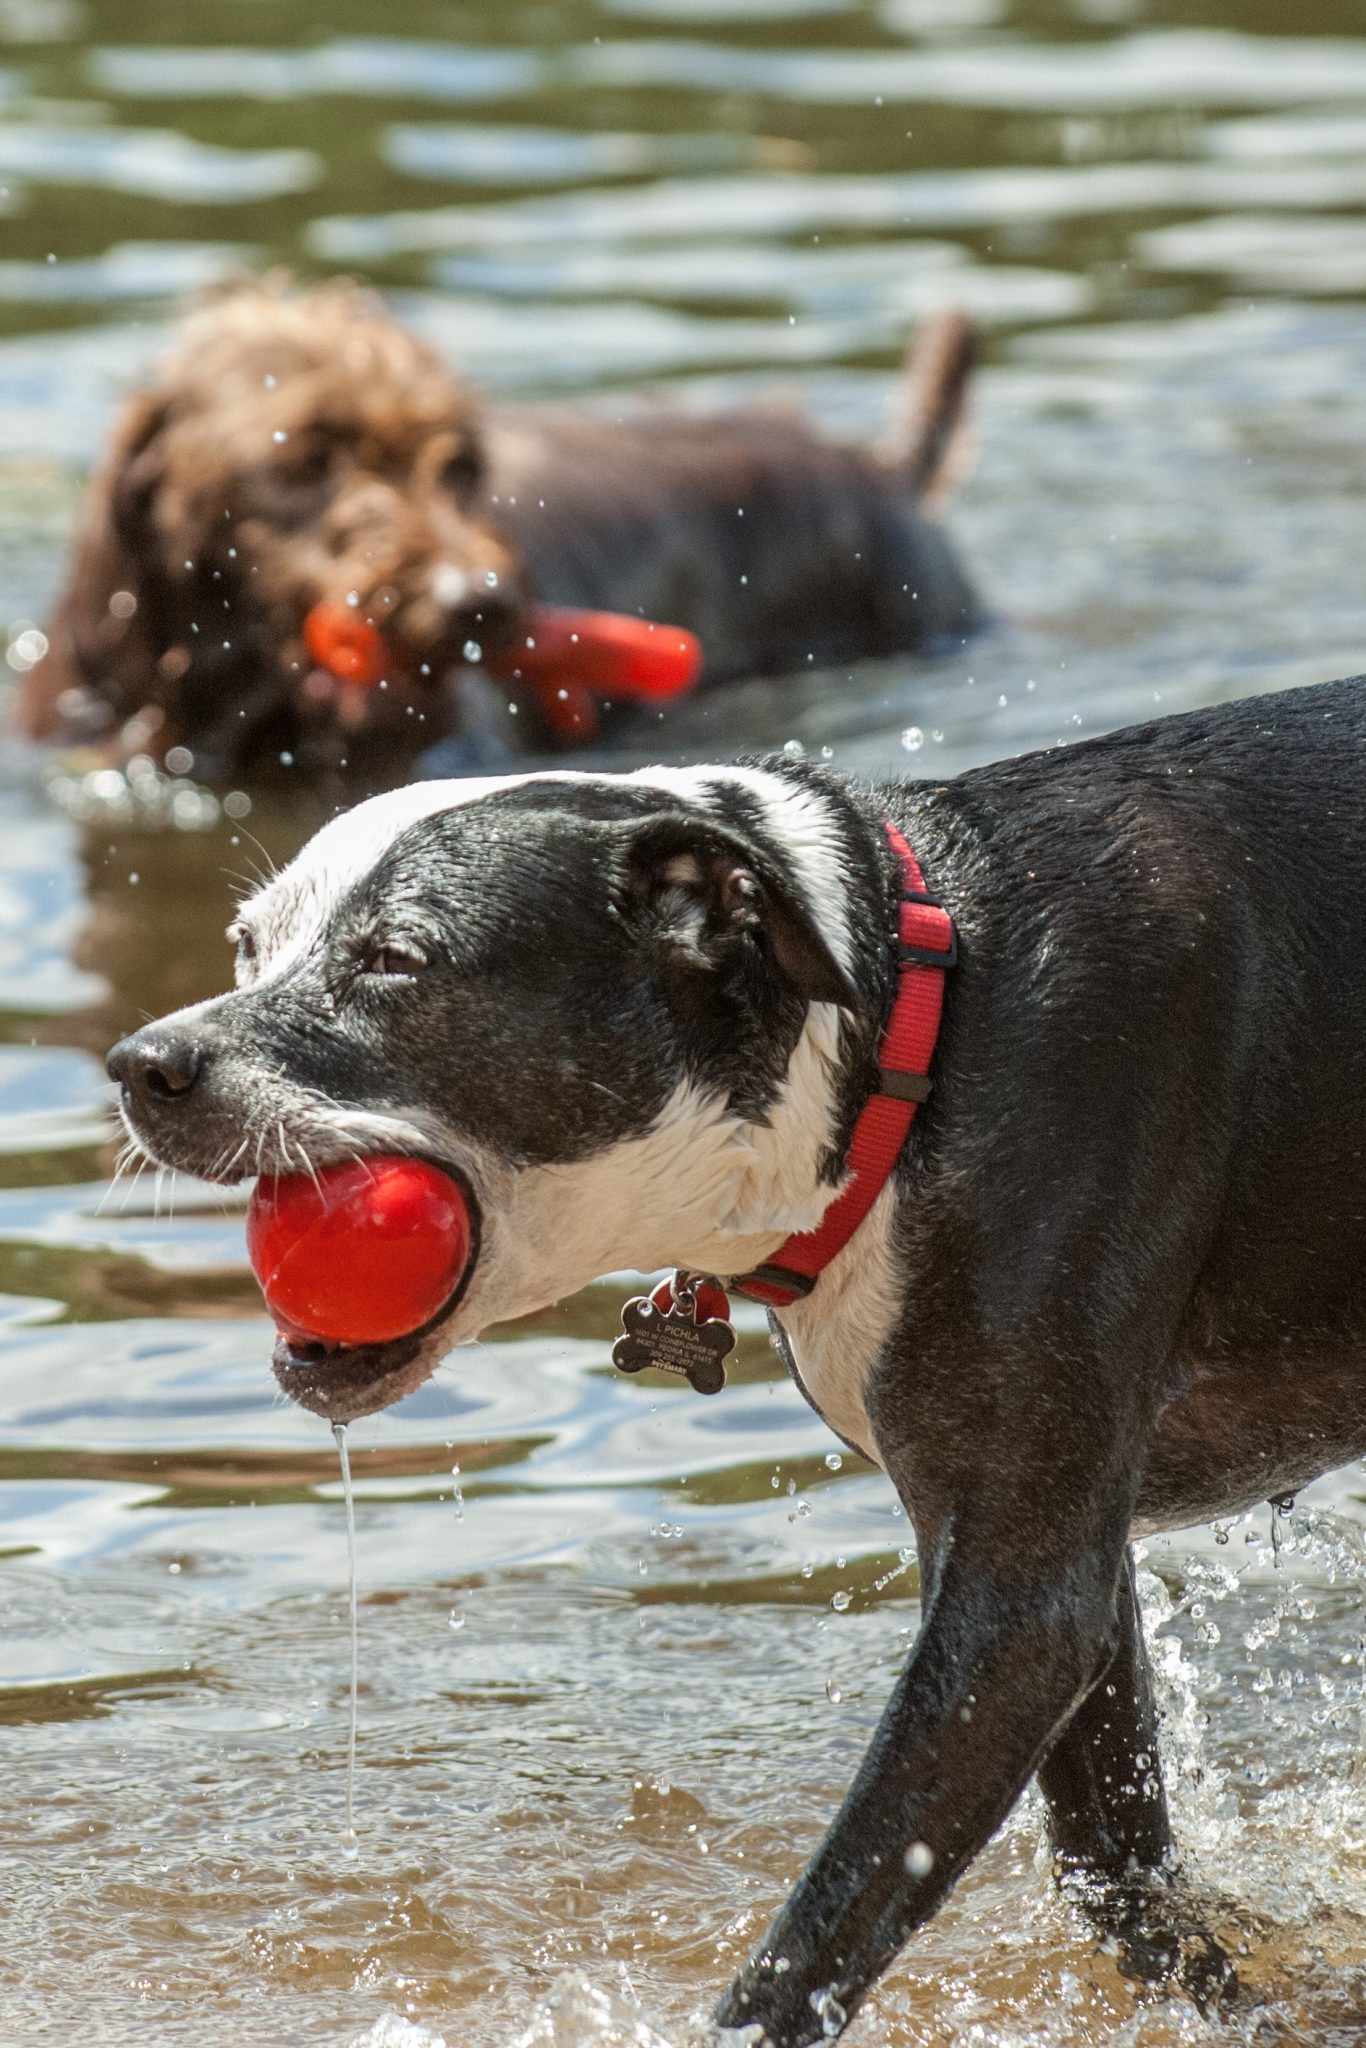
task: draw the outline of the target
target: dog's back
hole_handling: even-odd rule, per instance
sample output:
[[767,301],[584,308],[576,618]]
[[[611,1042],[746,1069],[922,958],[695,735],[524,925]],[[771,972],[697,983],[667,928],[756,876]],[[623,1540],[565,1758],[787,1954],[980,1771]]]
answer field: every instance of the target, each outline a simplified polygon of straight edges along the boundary
[[979,622],[978,603],[941,526],[921,511],[918,467],[820,436],[798,414],[775,408],[696,415],[665,407],[609,423],[578,411],[493,412],[489,420],[490,490],[497,496],[497,516],[527,560],[539,594],[554,603],[625,609],[685,623],[703,639],[708,681],[790,671],[960,642]]

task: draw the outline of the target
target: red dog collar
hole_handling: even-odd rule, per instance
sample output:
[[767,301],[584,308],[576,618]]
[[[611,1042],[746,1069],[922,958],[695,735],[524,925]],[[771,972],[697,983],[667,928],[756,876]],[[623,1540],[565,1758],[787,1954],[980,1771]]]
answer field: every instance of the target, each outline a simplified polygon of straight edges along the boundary
[[930,1093],[929,1069],[938,1036],[947,970],[957,962],[957,939],[950,914],[928,891],[917,859],[901,831],[888,820],[883,827],[903,869],[904,880],[899,909],[899,983],[893,1011],[879,1049],[880,1084],[862,1109],[853,1129],[847,1157],[847,1182],[814,1230],[788,1237],[769,1261],[728,1283],[735,1291],[766,1306],[782,1308],[809,1294],[821,1273],[842,1250],[864,1220],[893,1170],[917,1111]]

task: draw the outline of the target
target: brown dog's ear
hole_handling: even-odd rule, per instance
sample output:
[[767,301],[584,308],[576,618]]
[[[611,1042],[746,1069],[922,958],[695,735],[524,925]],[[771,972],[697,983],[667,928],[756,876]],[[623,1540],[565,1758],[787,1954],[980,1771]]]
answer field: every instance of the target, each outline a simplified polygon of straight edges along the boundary
[[163,470],[158,442],[169,412],[163,399],[139,393],[125,403],[104,456],[89,482],[79,517],[67,579],[49,623],[47,654],[25,676],[16,711],[20,730],[33,739],[59,736],[71,726],[60,701],[68,691],[83,690],[106,703],[115,719],[137,710],[154,689],[154,651],[150,615],[154,608],[146,582],[151,557],[146,546],[152,500]]
[[165,462],[164,433],[172,410],[167,400],[152,391],[131,396],[119,417],[105,464],[101,465],[101,478],[105,483],[115,527],[127,545],[136,546],[141,542],[154,494],[164,475]]
[[627,898],[633,912],[644,919],[651,936],[683,963],[713,972],[745,946],[765,948],[782,974],[807,1001],[853,1006],[857,992],[830,949],[813,910],[763,851],[727,830],[679,817],[653,820],[633,836],[627,866]]

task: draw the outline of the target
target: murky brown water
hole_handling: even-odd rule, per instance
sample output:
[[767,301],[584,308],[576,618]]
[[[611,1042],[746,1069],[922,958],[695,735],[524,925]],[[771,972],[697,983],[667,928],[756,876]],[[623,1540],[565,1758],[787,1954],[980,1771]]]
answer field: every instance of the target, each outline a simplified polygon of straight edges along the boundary
[[[153,830],[106,802],[64,815],[12,755],[0,793],[0,1848],[0,2042],[461,2045],[679,2040],[765,1922],[845,1785],[918,1616],[906,1528],[884,1481],[844,1455],[774,1371],[757,1316],[746,1320],[739,1380],[716,1403],[614,1377],[605,1355],[622,1289],[609,1285],[458,1358],[402,1409],[353,1430],[363,1588],[359,1858],[343,1861],[346,1660],[343,1518],[331,1437],[274,1399],[238,1213],[183,1185],[159,1220],[147,1184],[112,1198],[103,1048],[124,1024],[222,984],[231,876],[303,835],[304,812]],[[242,258],[367,275],[488,385],[598,397],[663,379],[684,403],[779,383],[853,433],[877,427],[908,324],[950,299],[989,323],[977,469],[954,514],[1000,623],[963,658],[751,687],[680,712],[661,744],[692,755],[794,739],[854,768],[950,768],[1150,712],[1366,667],[1366,14],[1350,0],[1291,15],[1265,0],[563,0],[560,6],[351,0],[0,0],[0,615],[18,632],[51,590],[76,488],[116,391],[163,333],[170,296]],[[1241,1961],[1245,2003],[1218,2028],[1174,1997],[1138,2003],[1048,1884],[1026,1806],[880,1991],[856,2038],[900,2048],[1178,2048],[1221,2042],[1339,2048],[1366,2040],[1366,1768],[1363,1739],[1366,1480],[1357,1469],[1312,1490],[1273,1569],[1269,1516],[1153,1549],[1177,1822]],[[538,2003],[564,1970],[584,1973],[552,2008]]]

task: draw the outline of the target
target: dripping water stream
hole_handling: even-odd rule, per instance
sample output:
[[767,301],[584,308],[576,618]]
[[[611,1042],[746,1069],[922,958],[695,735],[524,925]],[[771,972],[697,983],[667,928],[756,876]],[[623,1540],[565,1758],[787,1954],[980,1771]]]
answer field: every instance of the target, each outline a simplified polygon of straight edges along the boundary
[[345,1805],[345,1824],[342,1843],[343,1855],[349,1859],[357,1856],[354,1804],[358,1709],[358,1605],[354,1497],[345,1424],[336,1422],[332,1428],[338,1449],[345,1506],[348,1564],[350,1664],[349,1711]]

